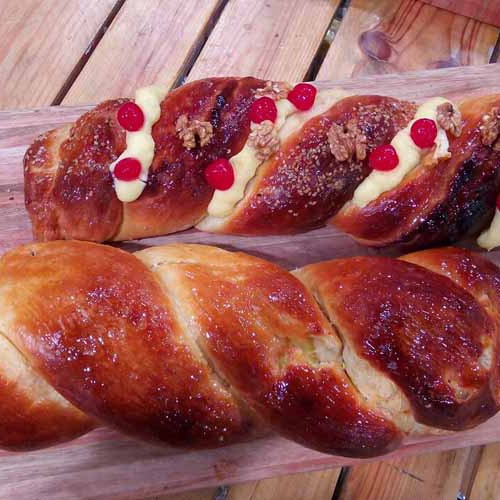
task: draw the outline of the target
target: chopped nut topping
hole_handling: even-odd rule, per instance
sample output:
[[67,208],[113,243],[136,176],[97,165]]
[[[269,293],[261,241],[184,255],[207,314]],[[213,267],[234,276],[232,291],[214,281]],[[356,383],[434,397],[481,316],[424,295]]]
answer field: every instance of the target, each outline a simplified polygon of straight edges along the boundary
[[254,93],[255,97],[259,98],[264,96],[269,97],[276,101],[287,98],[288,94],[292,89],[291,85],[285,82],[279,82],[267,81],[265,88],[257,89]]
[[265,120],[259,124],[252,124],[252,131],[249,136],[248,140],[248,144],[256,150],[256,155],[259,161],[264,161],[271,157],[273,154],[279,150],[280,144],[278,133],[273,123],[269,120]]
[[457,138],[461,133],[463,128],[463,122],[459,110],[454,107],[451,103],[443,103],[437,107],[437,123],[445,130],[449,132]]
[[479,128],[481,135],[482,143],[487,146],[492,146],[495,151],[500,151],[500,108],[496,107],[489,113],[482,116],[482,123]]
[[176,129],[178,136],[183,142],[183,146],[188,150],[196,148],[198,142],[200,147],[207,145],[213,137],[213,127],[211,123],[206,121],[202,121],[194,119],[190,121],[187,116],[184,114],[177,119],[176,125]]
[[328,132],[328,138],[331,152],[338,162],[349,161],[354,155],[357,161],[363,161],[366,157],[366,137],[358,127],[354,120],[350,120],[346,125],[342,125],[335,123],[332,124]]

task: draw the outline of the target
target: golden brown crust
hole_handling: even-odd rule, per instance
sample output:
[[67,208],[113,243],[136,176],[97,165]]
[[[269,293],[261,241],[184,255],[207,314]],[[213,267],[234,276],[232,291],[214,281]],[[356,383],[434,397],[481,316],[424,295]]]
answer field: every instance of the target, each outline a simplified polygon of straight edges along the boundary
[[125,148],[125,134],[117,122],[116,113],[123,100],[104,102],[78,119],[74,126],[55,130],[39,138],[27,151],[24,160],[26,207],[33,223],[33,230],[35,238],[43,240],[70,238],[103,241],[111,239],[120,226],[122,215],[122,205],[116,197],[108,167]]
[[0,338],[0,351],[2,363],[0,371],[0,389],[2,396],[0,400],[0,412],[2,423],[0,430],[0,448],[17,451],[30,450],[49,446],[76,438],[96,427],[97,422],[79,410],[64,399],[30,367],[27,361],[7,339],[3,334]]
[[52,244],[26,246],[5,255],[0,262],[2,322],[2,330],[36,370],[62,395],[74,405],[101,422],[147,440],[156,440],[179,446],[215,446],[249,437],[252,425],[250,415],[222,385],[205,360],[201,358],[179,323],[179,318],[155,275],[134,256],[110,247],[74,242],[56,242]]
[[[248,439],[270,427],[289,438],[324,452],[363,457],[378,455],[396,448],[406,435],[464,429],[481,423],[500,409],[500,271],[488,261],[464,250],[442,249],[409,255],[403,260],[374,257],[346,259],[315,264],[290,273],[269,262],[248,255],[195,245],[174,245],[151,248],[131,255],[115,248],[81,242],[54,242],[24,246],[5,255],[0,261],[0,385],[8,396],[0,406],[3,427],[0,433],[0,446],[23,450],[73,438],[100,422],[140,438],[183,447],[212,447]],[[23,423],[35,429],[31,435],[22,429]]]
[[[416,253],[411,260],[419,265],[387,258],[371,257],[340,260],[309,266],[302,270],[300,275],[307,286],[313,289],[346,344],[352,346],[358,356],[367,361],[374,372],[382,373],[393,381],[405,395],[411,406],[415,420],[421,424],[449,430],[458,430],[473,426],[496,413],[499,407],[498,390],[490,381],[498,381],[498,323],[474,296],[447,277],[427,270],[424,259],[420,260]],[[484,277],[497,279],[500,275],[496,267],[492,265],[494,273],[486,272]],[[448,262],[447,252],[443,250],[443,264]],[[474,272],[474,267],[466,264],[468,272]]]
[[[176,287],[171,291],[182,298],[182,306],[203,335],[200,340],[206,353],[230,385],[277,431],[308,446],[327,452],[345,455],[369,456],[390,451],[401,441],[402,434],[394,425],[373,409],[366,406],[339,365],[332,362],[338,354],[338,340],[312,297],[303,285],[289,273],[268,262],[242,254],[232,254],[211,248],[198,246],[153,248],[139,253],[140,258],[148,260],[165,282]],[[319,338],[332,350],[322,364],[315,353],[314,342]]]
[[452,242],[470,233],[476,233],[490,220],[494,212],[496,195],[500,189],[500,152],[482,143],[480,127],[483,115],[500,103],[500,96],[495,95],[466,100],[459,106],[465,125],[459,138],[448,134],[450,145],[450,158],[441,160],[436,164],[422,164],[406,177],[401,184],[362,208],[349,204],[333,218],[333,224],[363,243],[378,246],[395,244],[407,247],[422,247]]

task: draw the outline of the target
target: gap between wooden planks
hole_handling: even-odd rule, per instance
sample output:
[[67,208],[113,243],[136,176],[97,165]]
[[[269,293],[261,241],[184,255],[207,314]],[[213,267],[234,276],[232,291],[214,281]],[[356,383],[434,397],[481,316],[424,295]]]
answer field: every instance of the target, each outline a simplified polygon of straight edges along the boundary
[[[278,474],[304,471],[360,462],[319,454],[277,437],[270,437],[256,442],[203,452],[166,451],[136,442],[107,430],[99,430],[74,442],[47,450],[26,454],[0,453],[0,496],[9,497],[18,495],[24,498],[42,497],[49,494],[54,498],[67,498],[81,486],[90,498],[159,494],[167,488],[173,491],[230,482],[252,480]],[[0,242],[4,249],[30,239],[29,226],[22,202],[22,176],[21,159],[26,146],[35,134],[57,124],[73,120],[83,108],[50,108],[46,110],[17,112],[0,112],[0,204],[4,216],[0,222],[0,232],[11,236],[12,240]],[[293,237],[241,238],[190,231],[170,236],[128,243],[122,246],[129,249],[173,241],[194,241],[241,249],[276,261],[289,268],[328,258],[375,252],[355,244],[347,237],[331,229],[326,228]],[[402,97],[420,99],[439,94],[457,98],[466,95],[500,91],[500,65],[450,69],[318,84],[322,86],[340,86],[358,93],[376,92]],[[476,430],[450,436],[410,441],[405,448],[387,457],[398,457],[419,452],[469,446],[500,439],[498,416]],[[491,252],[488,257],[500,263],[500,252]]]

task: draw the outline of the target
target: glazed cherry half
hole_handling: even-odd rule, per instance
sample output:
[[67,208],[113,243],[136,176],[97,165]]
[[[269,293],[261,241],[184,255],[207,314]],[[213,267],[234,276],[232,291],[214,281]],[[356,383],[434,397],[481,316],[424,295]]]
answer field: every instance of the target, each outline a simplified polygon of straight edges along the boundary
[[393,169],[399,164],[399,159],[396,151],[394,147],[390,144],[386,144],[377,147],[373,150],[371,152],[369,156],[369,165],[373,170],[388,171]]
[[234,182],[234,170],[229,160],[223,158],[219,158],[210,163],[205,169],[204,174],[207,183],[215,189],[224,191],[225,190],[230,189]]
[[255,100],[252,104],[250,108],[250,120],[255,123],[259,124],[264,121],[268,120],[274,123],[277,117],[277,108],[275,103],[273,99],[269,97],[264,96]]
[[289,92],[287,97],[290,102],[298,109],[302,111],[306,111],[311,109],[314,104],[317,92],[317,89],[313,85],[305,83],[299,83]]
[[131,181],[136,180],[139,176],[141,172],[141,163],[135,158],[124,158],[116,164],[113,172],[116,179],[123,181]]
[[437,127],[435,121],[427,118],[423,118],[415,121],[411,126],[410,135],[414,143],[420,148],[424,149],[432,147],[434,145],[437,135]]
[[137,131],[141,129],[143,125],[145,120],[143,112],[139,106],[133,102],[126,102],[119,108],[117,116],[118,121],[123,128],[128,131],[132,132]]

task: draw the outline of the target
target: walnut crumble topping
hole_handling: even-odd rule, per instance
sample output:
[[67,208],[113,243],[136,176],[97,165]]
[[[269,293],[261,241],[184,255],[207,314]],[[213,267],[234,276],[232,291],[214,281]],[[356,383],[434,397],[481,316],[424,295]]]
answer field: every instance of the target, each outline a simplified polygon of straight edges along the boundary
[[266,160],[279,150],[280,144],[278,133],[273,123],[269,120],[265,120],[259,124],[252,124],[252,131],[249,136],[248,140],[248,144],[256,150],[256,156],[259,161],[264,161]]
[[196,119],[190,120],[188,119],[187,115],[183,114],[176,120],[176,129],[178,136],[183,142],[183,146],[188,150],[196,148],[198,142],[200,147],[207,145],[213,137],[213,127],[210,122],[197,120]]
[[358,127],[354,120],[350,120],[346,125],[341,125],[337,123],[332,124],[328,132],[328,139],[331,152],[337,161],[341,162],[350,160],[354,155],[357,161],[363,161],[366,157],[366,137]]
[[450,103],[445,103],[437,106],[437,122],[444,130],[449,132],[456,137],[460,136],[463,128],[463,122],[461,117],[461,113]]
[[492,146],[495,151],[500,151],[500,108],[496,107],[489,113],[482,116],[481,122],[482,122],[479,128],[480,129],[482,144],[488,146]]
[[259,98],[264,96],[269,97],[276,101],[287,98],[288,94],[292,89],[291,85],[285,82],[279,82],[267,81],[265,87],[258,89],[254,92],[255,97]]

